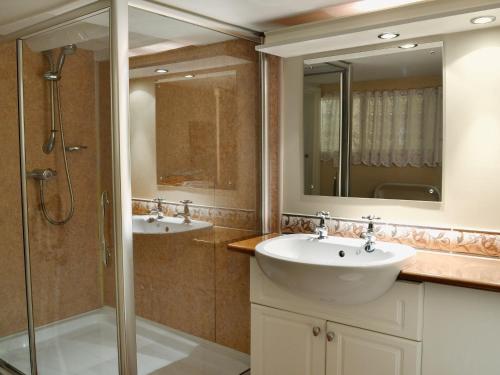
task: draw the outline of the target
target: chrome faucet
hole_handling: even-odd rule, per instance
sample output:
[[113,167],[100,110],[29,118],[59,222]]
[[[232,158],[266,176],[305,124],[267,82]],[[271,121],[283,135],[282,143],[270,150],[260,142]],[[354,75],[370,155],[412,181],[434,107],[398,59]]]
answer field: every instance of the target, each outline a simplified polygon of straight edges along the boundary
[[319,235],[318,236],[317,239],[321,240],[322,239],[326,239],[328,236],[328,228],[325,223],[326,218],[327,219],[331,219],[330,214],[329,212],[324,211],[320,211],[316,213],[316,216],[320,218],[320,223],[315,229],[315,234]]
[[179,217],[180,216],[184,218],[183,223],[188,224],[189,224],[192,222],[191,217],[189,205],[193,203],[191,200],[184,200],[180,201],[184,206],[183,212],[177,212],[175,215],[175,217]]
[[147,221],[151,223],[158,220],[162,219],[164,217],[163,208],[163,204],[167,202],[165,200],[158,197],[158,198],[153,199],[153,201],[156,205],[156,207],[151,210],[150,209],[149,215],[151,216]]
[[374,220],[380,220],[381,218],[373,215],[369,215],[367,216],[363,216],[362,219],[367,220],[368,220],[368,226],[366,232],[361,233],[360,237],[366,240],[364,245],[363,247],[366,252],[370,253],[374,251],[375,249],[375,242],[376,238],[374,228]]

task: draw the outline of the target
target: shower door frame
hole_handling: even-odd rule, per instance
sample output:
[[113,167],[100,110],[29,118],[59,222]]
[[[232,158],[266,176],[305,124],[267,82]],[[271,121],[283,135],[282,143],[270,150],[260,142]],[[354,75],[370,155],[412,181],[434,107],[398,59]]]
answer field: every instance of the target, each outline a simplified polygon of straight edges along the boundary
[[[36,355],[36,336],[34,324],[31,277],[27,191],[24,103],[23,42],[28,38],[64,27],[100,13],[109,12],[111,93],[112,171],[113,192],[115,261],[115,274],[117,338],[118,362],[119,374],[136,374],[135,314],[134,307],[131,202],[130,158],[128,116],[128,21],[127,4],[116,0],[111,1],[101,1],[79,8],[6,37],[6,40],[16,39],[17,57],[18,111],[21,190],[21,202],[23,243],[25,263],[25,279],[29,348],[31,375],[38,375]],[[120,36],[124,31],[127,36],[125,41]]]
[[[101,12],[110,11],[110,63],[111,83],[112,169],[113,188],[114,240],[115,247],[117,344],[118,350],[118,366],[120,375],[137,375],[137,369],[135,299],[134,294],[132,211],[130,152],[129,106],[128,10],[129,6],[257,43],[265,41],[263,33],[230,24],[148,0],[101,0],[68,12],[41,23],[7,36],[5,39],[17,40],[17,60],[19,137],[23,239],[25,262],[25,273],[29,344],[31,375],[38,375],[32,298],[30,256],[25,154],[23,71],[22,61],[23,53],[23,41],[32,36],[54,30]],[[265,53],[259,52],[259,68],[261,101],[260,164],[260,201],[261,229],[264,234],[269,231],[269,201],[268,110],[268,92],[267,57]]]

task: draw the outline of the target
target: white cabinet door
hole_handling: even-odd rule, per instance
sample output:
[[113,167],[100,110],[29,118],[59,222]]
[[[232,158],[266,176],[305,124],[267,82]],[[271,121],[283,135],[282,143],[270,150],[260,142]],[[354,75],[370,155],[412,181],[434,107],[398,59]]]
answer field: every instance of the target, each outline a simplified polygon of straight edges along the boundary
[[252,304],[251,317],[251,369],[252,375],[325,375],[325,336],[326,322],[327,321],[258,305]]
[[421,371],[421,343],[344,325],[327,322],[326,375],[419,375]]

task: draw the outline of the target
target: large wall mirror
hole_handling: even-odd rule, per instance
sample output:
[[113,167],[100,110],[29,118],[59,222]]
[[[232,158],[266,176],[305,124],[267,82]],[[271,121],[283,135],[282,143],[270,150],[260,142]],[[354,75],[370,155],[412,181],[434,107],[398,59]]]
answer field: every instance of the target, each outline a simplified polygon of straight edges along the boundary
[[433,43],[422,45],[412,45],[348,55],[318,58],[304,61],[303,110],[304,195],[336,196],[429,201],[442,201],[443,83],[442,43]]

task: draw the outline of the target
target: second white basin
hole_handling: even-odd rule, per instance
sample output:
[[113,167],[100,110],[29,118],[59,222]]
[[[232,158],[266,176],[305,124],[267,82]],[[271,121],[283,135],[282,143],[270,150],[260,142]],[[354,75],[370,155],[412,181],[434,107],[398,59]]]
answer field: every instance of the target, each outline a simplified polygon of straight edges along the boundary
[[344,304],[364,303],[378,298],[391,288],[403,266],[411,261],[416,253],[415,249],[409,246],[384,242],[376,242],[374,251],[370,254],[363,249],[364,240],[331,236],[326,239],[318,240],[316,235],[302,234],[294,234],[277,237],[260,243],[256,249],[256,256],[259,266],[269,278],[278,284],[291,290],[309,297]]
[[133,215],[133,233],[148,234],[171,234],[196,230],[213,227],[211,223],[197,220],[192,220],[190,224],[182,222],[184,219],[180,217],[172,217],[166,216],[161,219],[148,223],[149,215]]

